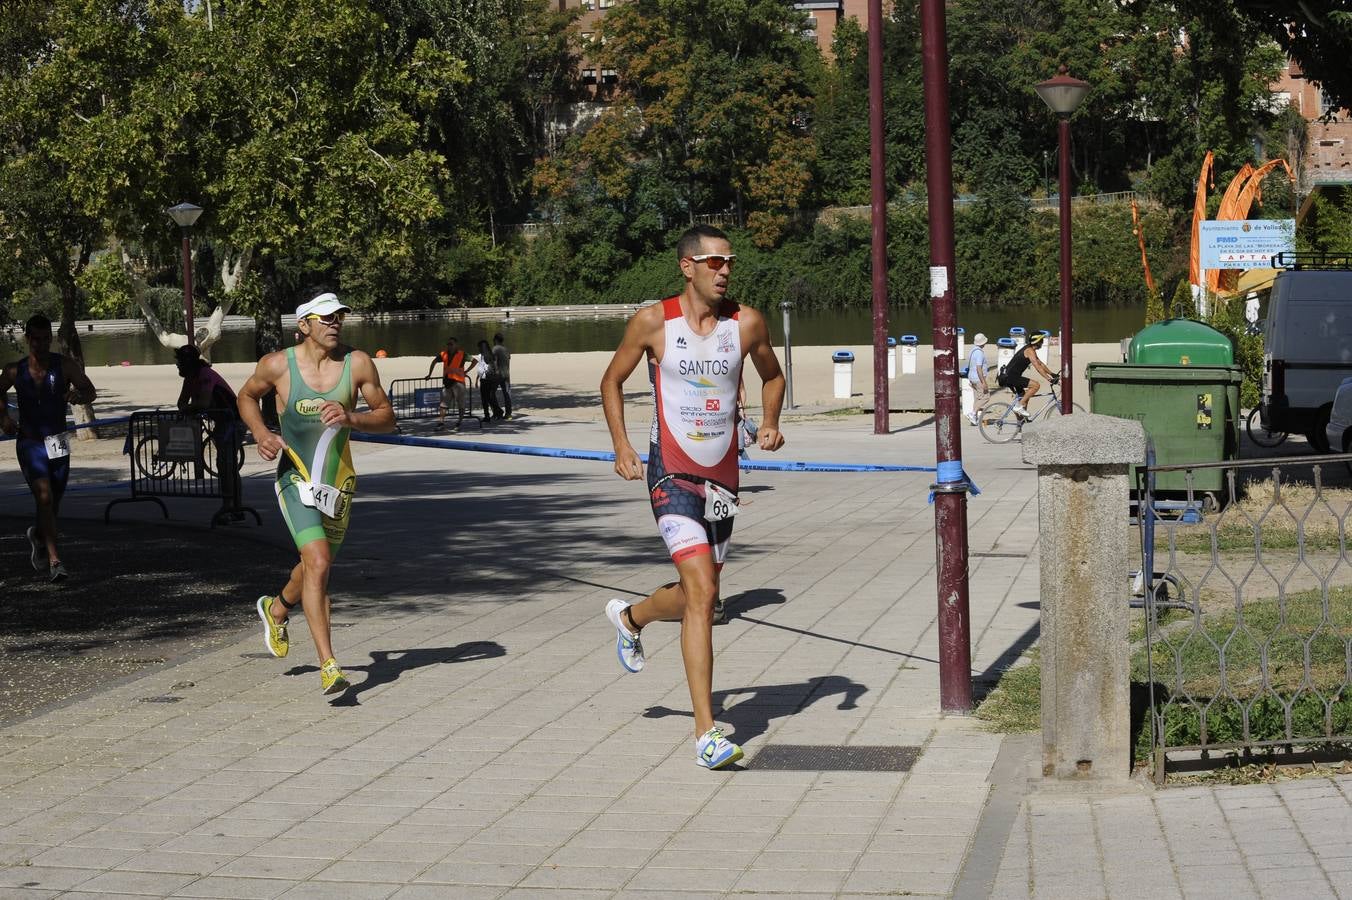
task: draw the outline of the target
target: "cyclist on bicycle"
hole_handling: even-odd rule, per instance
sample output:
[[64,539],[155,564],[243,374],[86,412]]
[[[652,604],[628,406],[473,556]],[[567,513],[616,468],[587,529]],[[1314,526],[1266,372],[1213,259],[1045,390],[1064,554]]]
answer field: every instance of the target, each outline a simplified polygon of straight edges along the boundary
[[1027,408],[1028,401],[1037,393],[1041,386],[1039,382],[1030,378],[1025,374],[1031,365],[1037,373],[1048,379],[1049,383],[1055,384],[1058,379],[1042,362],[1036,353],[1046,339],[1042,333],[1034,333],[1027,338],[1023,346],[1018,349],[1010,362],[1003,367],[998,377],[998,384],[1009,389],[1016,395],[1016,400],[1012,407],[1014,414],[1023,419],[1031,418]]

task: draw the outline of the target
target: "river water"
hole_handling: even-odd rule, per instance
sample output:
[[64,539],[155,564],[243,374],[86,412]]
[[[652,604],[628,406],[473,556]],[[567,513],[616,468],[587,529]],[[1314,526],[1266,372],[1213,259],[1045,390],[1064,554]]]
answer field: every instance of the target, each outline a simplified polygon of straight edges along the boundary
[[[586,316],[564,319],[521,319],[473,322],[439,319],[416,321],[348,323],[342,331],[346,342],[372,353],[382,349],[392,356],[433,356],[451,334],[470,346],[501,331],[512,353],[571,352],[613,350],[622,335],[625,319],[621,316]],[[859,345],[871,343],[872,321],[868,308],[794,312],[791,322],[791,337],[795,346]],[[88,332],[81,336],[88,365],[117,364],[125,360],[135,364],[171,363],[172,356],[147,329],[137,332]],[[975,306],[960,310],[959,322],[969,338],[982,330],[993,340],[1008,333],[1011,326],[1058,331],[1059,314],[1056,306],[1005,306]],[[1141,329],[1145,310],[1137,306],[1079,307],[1075,312],[1075,340],[1085,343],[1115,342]],[[932,333],[928,307],[900,307],[889,310],[888,335],[913,334],[928,344]],[[252,330],[228,330],[212,349],[213,361],[238,362],[254,360]],[[782,315],[777,310],[768,317],[775,346],[783,346]],[[0,337],[6,359],[24,352],[12,337]]]

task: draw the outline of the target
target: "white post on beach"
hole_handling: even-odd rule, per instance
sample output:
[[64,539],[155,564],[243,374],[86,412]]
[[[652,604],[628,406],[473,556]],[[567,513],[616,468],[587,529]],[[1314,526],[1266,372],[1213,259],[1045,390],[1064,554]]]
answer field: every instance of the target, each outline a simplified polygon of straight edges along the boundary
[[790,315],[791,303],[785,299],[781,304],[783,319],[786,390],[786,409],[794,409],[793,392],[793,376],[790,331]]

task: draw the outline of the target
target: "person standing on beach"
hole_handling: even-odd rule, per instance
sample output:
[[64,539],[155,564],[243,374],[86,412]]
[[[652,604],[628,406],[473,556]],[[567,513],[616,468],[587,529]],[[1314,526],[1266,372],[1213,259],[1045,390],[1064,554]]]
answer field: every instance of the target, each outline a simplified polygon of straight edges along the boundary
[[483,416],[481,422],[486,423],[504,418],[503,411],[496,397],[498,377],[494,353],[486,340],[479,340],[478,345],[479,352],[477,367]]
[[[25,531],[31,547],[30,563],[37,572],[45,572],[53,583],[64,580],[69,575],[58,554],[57,516],[69,475],[70,443],[66,425],[67,402],[93,403],[97,393],[78,360],[50,351],[53,336],[50,319],[40,313],[29,318],[23,332],[29,348],[28,356],[0,369],[0,431],[15,437],[18,462],[35,501],[36,523]],[[8,390],[14,387],[20,416],[17,422],[9,415]]]
[[[391,432],[395,427],[394,413],[370,355],[340,343],[339,336],[348,307],[327,291],[298,306],[295,320],[303,338],[301,345],[265,355],[239,393],[239,414],[256,438],[259,455],[266,461],[278,460],[275,489],[283,516],[301,558],[279,595],[258,597],[256,607],[264,629],[265,646],[275,657],[285,657],[288,651],[287,616],[298,603],[302,606],[320,662],[321,687],[326,695],[344,691],[350,684],[336,661],[331,644],[329,578],[331,564],[346,535],[356,483],[348,440],[350,431]],[[273,388],[285,402],[280,408],[281,436],[266,429],[259,401]],[[358,393],[370,409],[365,412],[354,411]]]
[[465,354],[459,349],[457,337],[451,336],[447,338],[445,349],[433,358],[426,376],[430,378],[437,364],[442,364],[442,388],[437,426],[437,430],[444,430],[447,410],[453,402],[456,406],[458,415],[454,431],[458,432],[466,415],[467,395]]
[[634,314],[600,384],[603,407],[615,451],[615,472],[627,481],[643,478],[642,464],[625,431],[622,384],[646,356],[653,385],[654,413],[647,476],[650,505],[679,576],[636,605],[612,598],[604,611],[616,631],[619,662],[627,672],[639,672],[644,665],[640,631],[654,620],[680,620],[682,654],[694,715],[696,764],[715,770],[741,759],[742,748],[727,739],[713,721],[712,700],[713,660],[712,627],[720,577],[737,508],[738,475],[737,398],[744,359],[749,356],[762,380],[762,417],[756,440],[761,450],[776,451],[785,443],[778,426],[786,382],[771,344],[765,320],[758,311],[725,299],[735,256],[724,232],[702,224],[684,232],[677,243],[678,265],[685,281],[683,292]]
[[500,332],[494,335],[492,351],[494,363],[498,378],[498,384],[502,393],[506,420],[512,420],[512,400],[510,382],[510,361],[511,353],[505,345],[503,336]]

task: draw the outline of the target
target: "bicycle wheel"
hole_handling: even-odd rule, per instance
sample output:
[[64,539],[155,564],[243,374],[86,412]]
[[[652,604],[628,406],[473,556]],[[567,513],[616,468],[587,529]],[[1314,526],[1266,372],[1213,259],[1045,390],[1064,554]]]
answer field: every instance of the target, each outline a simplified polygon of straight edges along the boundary
[[152,479],[166,479],[173,475],[176,463],[161,459],[154,452],[158,446],[158,439],[154,437],[145,437],[138,442],[135,449],[134,461],[137,468],[143,476]]
[[1012,441],[1021,431],[1021,424],[1012,412],[1012,405],[1008,403],[989,404],[982,412],[978,427],[983,438],[992,443],[1002,444]]
[[[1059,402],[1049,405],[1043,412],[1039,414],[1039,418],[1047,418],[1062,415]],[[1086,413],[1087,411],[1080,403],[1072,403],[1073,408],[1076,413]]]
[[1249,414],[1246,420],[1246,431],[1249,437],[1256,445],[1269,448],[1278,446],[1286,440],[1287,436],[1286,432],[1271,431],[1262,425],[1260,409],[1256,406]]

